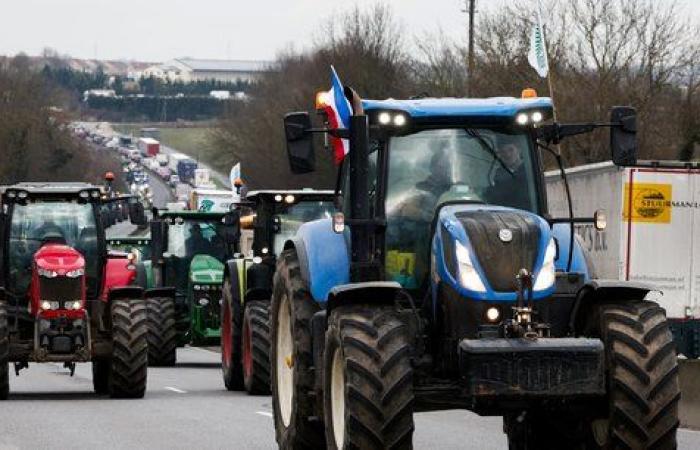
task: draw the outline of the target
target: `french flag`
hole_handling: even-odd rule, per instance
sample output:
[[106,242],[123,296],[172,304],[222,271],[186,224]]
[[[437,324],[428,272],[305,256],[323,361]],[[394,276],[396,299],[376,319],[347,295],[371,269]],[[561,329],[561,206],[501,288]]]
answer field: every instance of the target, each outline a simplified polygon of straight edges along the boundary
[[[324,106],[324,110],[327,114],[329,127],[331,129],[345,129],[349,127],[352,110],[351,105],[344,93],[344,89],[336,72],[333,66],[331,66],[331,88],[328,92],[327,100]],[[348,139],[341,139],[330,135],[330,142],[333,147],[335,164],[340,164],[349,151],[349,143]]]

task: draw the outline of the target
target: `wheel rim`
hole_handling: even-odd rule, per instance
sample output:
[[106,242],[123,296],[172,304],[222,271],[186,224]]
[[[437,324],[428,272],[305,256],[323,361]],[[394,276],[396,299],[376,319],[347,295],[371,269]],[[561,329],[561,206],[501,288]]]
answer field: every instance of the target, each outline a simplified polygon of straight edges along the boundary
[[277,348],[276,357],[276,369],[277,399],[282,421],[285,427],[289,426],[291,421],[293,388],[293,340],[291,326],[290,307],[288,299],[285,294],[281,300],[280,307],[278,311],[277,324],[277,335],[276,344]]
[[243,336],[243,365],[245,376],[246,378],[250,378],[252,374],[253,367],[252,360],[252,350],[251,346],[252,338],[252,330],[249,324],[247,319],[244,323]]
[[597,445],[602,447],[606,445],[608,440],[609,428],[609,420],[605,419],[600,419],[592,421],[591,425],[593,437]]
[[232,360],[232,325],[231,310],[228,299],[225,295],[223,303],[223,323],[221,333],[221,340],[223,365],[226,367],[230,367]]
[[330,385],[332,424],[334,437],[337,449],[342,449],[344,445],[345,421],[345,385],[343,361],[339,346],[334,351],[331,369],[331,387]]

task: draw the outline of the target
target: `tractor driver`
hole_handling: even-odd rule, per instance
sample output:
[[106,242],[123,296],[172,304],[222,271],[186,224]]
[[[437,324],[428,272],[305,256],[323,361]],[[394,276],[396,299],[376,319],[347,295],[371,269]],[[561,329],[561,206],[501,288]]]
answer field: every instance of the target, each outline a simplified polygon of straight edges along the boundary
[[495,162],[495,168],[492,172],[491,177],[491,186],[486,196],[489,202],[494,204],[518,208],[522,208],[529,204],[529,192],[523,187],[527,186],[527,176],[523,159],[522,150],[513,142],[502,138],[495,150],[502,163]]
[[211,243],[203,236],[202,231],[198,223],[193,223],[190,227],[190,235],[187,239],[185,244],[188,257],[190,258],[195,255],[200,253],[209,254]]

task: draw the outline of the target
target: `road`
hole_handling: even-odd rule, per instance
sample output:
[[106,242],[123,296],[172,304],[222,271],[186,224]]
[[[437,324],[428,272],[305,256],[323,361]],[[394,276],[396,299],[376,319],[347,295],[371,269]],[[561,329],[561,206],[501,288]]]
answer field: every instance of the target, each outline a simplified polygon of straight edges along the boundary
[[[219,366],[219,354],[200,348],[179,349],[177,366],[173,368],[149,368],[148,392],[143,400],[112,400],[92,393],[90,364],[79,364],[74,378],[60,364],[33,364],[18,377],[11,375],[11,399],[0,407],[0,449],[50,449],[63,448],[86,449],[124,449],[128,448],[171,449],[191,448],[204,449],[238,448],[243,449],[276,449],[269,396],[251,397],[239,392],[227,392],[223,387]],[[415,449],[473,449],[486,450],[507,448],[500,418],[483,418],[463,410],[416,414]],[[700,448],[700,433],[681,429],[679,433],[679,449]]]
[[[198,168],[208,169],[211,177],[221,184],[225,188],[230,188],[230,181],[228,175],[228,173],[224,173],[198,160]],[[197,155],[190,154],[185,151],[178,150],[161,144],[161,151],[169,155],[173,153],[182,153],[186,154],[191,158],[197,160]]]

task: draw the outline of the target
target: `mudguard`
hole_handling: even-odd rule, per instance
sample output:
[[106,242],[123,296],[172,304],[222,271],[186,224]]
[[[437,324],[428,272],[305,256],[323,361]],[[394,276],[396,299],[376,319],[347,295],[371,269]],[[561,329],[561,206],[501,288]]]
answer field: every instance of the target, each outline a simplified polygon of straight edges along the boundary
[[613,300],[617,302],[634,301],[643,300],[651,291],[659,291],[652,286],[644,283],[616,280],[609,280],[600,279],[590,281],[583,286],[579,291],[573,308],[570,323],[570,328],[578,333],[582,330],[587,318],[591,317],[594,306],[600,303]]
[[328,296],[327,313],[335,307],[346,304],[361,303],[371,302],[372,304],[391,303],[395,301],[396,297],[403,289],[400,283],[393,281],[378,281],[374,282],[370,282],[352,283],[336,286],[331,289]]
[[231,259],[226,261],[224,271],[224,279],[228,276],[230,280],[231,288],[231,294],[233,299],[237,299],[242,305],[245,294],[244,290],[246,273],[245,268],[245,260],[241,258],[236,259]]
[[124,286],[122,287],[115,287],[110,289],[107,293],[107,301],[110,302],[117,299],[144,299],[144,289],[140,287],[136,286]]
[[349,229],[343,234],[334,233],[332,226],[332,219],[322,219],[305,223],[299,228],[295,237],[285,243],[284,249],[295,248],[300,265],[302,279],[308,287],[314,300],[320,303],[327,302],[332,288],[349,283],[350,256],[348,251]]
[[159,287],[157,288],[150,288],[145,290],[144,295],[145,298],[151,298],[162,297],[175,298],[176,293],[176,289],[173,287]]
[[270,300],[272,295],[272,280],[273,270],[271,266],[263,263],[257,264],[253,263],[247,267],[246,274],[246,284],[244,301],[246,302],[254,300]]
[[[554,263],[557,271],[566,271],[567,267],[570,239],[570,224],[566,223],[553,224],[552,231],[552,235],[556,240],[558,247],[558,256]],[[592,262],[581,244],[580,238],[575,233],[574,246],[574,251],[572,257],[572,262],[570,272],[584,274],[584,278],[586,283],[595,277],[595,271]]]

